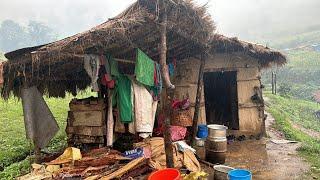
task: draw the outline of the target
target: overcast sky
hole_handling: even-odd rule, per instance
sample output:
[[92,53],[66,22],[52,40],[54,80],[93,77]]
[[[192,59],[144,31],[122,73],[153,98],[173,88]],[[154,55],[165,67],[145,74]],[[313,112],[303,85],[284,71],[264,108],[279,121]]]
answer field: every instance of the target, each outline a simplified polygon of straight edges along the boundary
[[[320,24],[319,20],[320,0],[194,0],[198,4],[204,4],[209,1],[209,12],[215,20],[218,27],[218,32],[231,36],[238,36],[245,39],[253,39],[250,37],[257,33],[263,34],[290,28],[299,29],[307,25]],[[86,30],[93,26],[99,24],[116,15],[136,0],[0,0],[0,21],[7,19],[11,19],[21,23],[27,24],[29,20],[35,20],[43,22],[52,28],[62,37]]]

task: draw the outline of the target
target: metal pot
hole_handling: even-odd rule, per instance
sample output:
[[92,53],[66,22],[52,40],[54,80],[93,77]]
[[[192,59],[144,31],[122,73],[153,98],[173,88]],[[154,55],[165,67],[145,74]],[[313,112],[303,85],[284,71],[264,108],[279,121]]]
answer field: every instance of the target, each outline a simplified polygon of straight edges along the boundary
[[228,166],[222,165],[216,165],[212,168],[214,168],[214,180],[227,180],[228,178],[228,172],[232,170],[234,170],[234,168]]
[[214,139],[219,138],[225,138],[226,136],[226,131],[228,128],[226,126],[214,124],[209,125],[207,126],[208,128],[208,133],[209,131],[208,138]]
[[212,151],[219,152],[227,152],[227,138],[214,138],[216,139],[207,138],[205,143],[206,149],[208,149]]

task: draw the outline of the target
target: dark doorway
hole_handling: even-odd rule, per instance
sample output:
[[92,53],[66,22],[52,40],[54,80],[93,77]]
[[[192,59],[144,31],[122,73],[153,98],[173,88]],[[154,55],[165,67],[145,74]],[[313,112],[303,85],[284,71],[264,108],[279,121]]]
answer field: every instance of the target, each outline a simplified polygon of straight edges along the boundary
[[204,73],[204,88],[205,100],[206,116],[207,124],[219,124],[227,126],[230,129],[238,130],[239,128],[238,106],[237,87],[237,71],[225,71],[223,72],[208,72]]

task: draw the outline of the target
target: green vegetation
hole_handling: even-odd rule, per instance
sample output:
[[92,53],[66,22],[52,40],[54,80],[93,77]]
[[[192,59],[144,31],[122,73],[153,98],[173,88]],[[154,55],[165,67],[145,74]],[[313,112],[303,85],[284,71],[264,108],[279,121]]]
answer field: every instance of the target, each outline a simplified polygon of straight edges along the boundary
[[15,50],[20,48],[44,44],[56,40],[56,35],[51,28],[44,24],[36,21],[30,20],[27,26],[22,25],[12,20],[5,20],[1,22],[0,27],[0,50],[4,52],[7,52]]
[[267,90],[270,90],[271,82],[271,72],[273,71],[277,73],[277,81],[279,93],[284,96],[290,96],[301,99],[309,100],[313,100],[313,95],[315,91],[319,90],[320,78],[320,52],[303,50],[297,51],[289,51],[287,54],[289,61],[284,67],[276,68],[271,69],[264,71],[262,79],[263,83],[267,86]]
[[285,35],[276,39],[272,45],[273,46],[277,48],[283,49],[288,48],[293,48],[301,46],[308,45],[315,43],[318,43],[320,40],[320,33],[319,29],[315,29],[315,30],[303,32],[295,35]]
[[284,112],[292,122],[301,126],[307,129],[311,129],[315,131],[320,132],[320,119],[319,119],[315,116],[315,112],[316,112],[320,110],[320,105],[314,102],[303,100],[291,98],[287,98],[279,96],[271,96],[271,94],[267,93],[266,92],[267,97],[272,97],[270,101],[270,104],[271,102],[273,108],[278,109]]
[[320,127],[320,120],[316,120],[312,115],[307,115],[319,109],[315,103],[301,100],[297,100],[273,95],[270,93],[265,93],[266,97],[269,99],[266,104],[267,106],[267,111],[273,115],[275,119],[275,127],[283,132],[288,139],[297,141],[302,142],[302,146],[298,150],[301,156],[302,156],[312,165],[311,172],[311,176],[320,177],[320,140],[310,136],[306,134],[300,130],[293,127],[291,123],[298,123],[305,127],[312,127],[313,130],[317,130],[319,133]]
[[[3,170],[0,174],[0,178],[9,178],[15,175],[19,174],[19,172],[23,173],[24,170],[28,169],[28,161],[24,160],[27,156],[31,154],[32,147],[30,142],[25,138],[25,133],[23,115],[21,101],[12,98],[7,102],[2,100],[0,103],[0,115],[1,113],[0,122],[0,137],[1,135],[0,143],[2,144],[0,147],[0,166]],[[66,146],[66,136],[64,130],[65,130],[67,113],[68,109],[68,104],[72,97],[68,95],[68,98],[64,99],[59,99],[51,98],[46,100],[56,119],[59,125],[60,129],[59,133],[55,137],[50,143],[49,148],[44,150],[49,152],[58,151]],[[18,162],[22,160],[22,162]]]
[[[0,179],[12,179],[18,175],[25,173],[29,171],[30,163],[30,158],[32,158],[33,151],[32,153],[33,148],[30,142],[26,139],[24,125],[23,114],[21,102],[16,99],[12,98],[7,101],[0,99],[0,138]],[[68,105],[71,100],[74,97],[68,94],[65,99],[59,98],[45,98],[48,105],[59,125],[60,129],[59,131],[46,149],[43,149],[43,151],[50,152],[58,152],[62,150],[66,147],[66,136],[65,132],[67,113],[69,109]],[[80,93],[79,97],[87,97],[94,94],[85,92],[81,94]]]

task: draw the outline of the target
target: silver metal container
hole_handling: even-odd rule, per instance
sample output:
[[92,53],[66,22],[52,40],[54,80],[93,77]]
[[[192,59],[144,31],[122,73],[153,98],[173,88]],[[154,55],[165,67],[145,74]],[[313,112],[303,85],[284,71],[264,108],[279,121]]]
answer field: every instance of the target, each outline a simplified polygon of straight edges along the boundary
[[205,139],[195,137],[196,143],[197,146],[201,147],[205,146]]
[[228,172],[232,170],[234,170],[234,168],[228,166],[222,165],[216,165],[212,168],[214,168],[214,180],[227,180],[228,178]]
[[228,128],[226,126],[214,124],[209,125],[207,126],[208,128],[208,138],[212,139],[221,138],[226,138],[226,131]]

